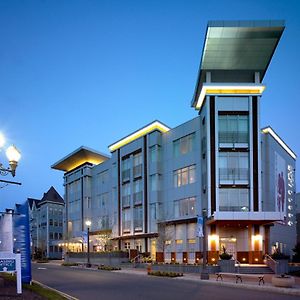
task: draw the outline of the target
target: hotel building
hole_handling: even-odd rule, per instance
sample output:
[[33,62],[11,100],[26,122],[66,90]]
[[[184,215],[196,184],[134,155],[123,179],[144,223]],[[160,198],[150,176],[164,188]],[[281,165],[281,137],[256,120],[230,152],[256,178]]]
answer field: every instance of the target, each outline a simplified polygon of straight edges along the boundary
[[146,252],[158,261],[192,263],[198,262],[202,253],[202,239],[196,217],[206,215],[208,262],[215,262],[224,246],[238,261],[246,263],[262,263],[264,253],[270,253],[277,248],[289,255],[296,242],[295,211],[295,154],[270,126],[260,130],[260,102],[265,87],[262,82],[284,29],[284,23],[280,21],[217,21],[208,23],[198,77],[191,107],[196,110],[195,118],[174,128],[169,127],[161,122],[155,121],[121,139],[109,146],[110,156],[82,146],[53,165],[53,169],[64,171],[66,214],[65,239],[72,244],[73,251],[81,251],[86,229],[85,220],[91,220],[92,250],[97,251],[116,249]]

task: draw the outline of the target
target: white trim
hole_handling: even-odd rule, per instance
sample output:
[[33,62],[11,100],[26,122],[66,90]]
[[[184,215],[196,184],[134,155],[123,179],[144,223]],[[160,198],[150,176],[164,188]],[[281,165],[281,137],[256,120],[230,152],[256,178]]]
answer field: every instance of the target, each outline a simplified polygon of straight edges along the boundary
[[274,131],[270,126],[267,127],[262,129],[262,132],[266,134],[267,133],[271,135],[280,145],[295,161],[297,157],[296,155],[285,143]]
[[251,96],[249,98],[249,117],[248,121],[249,129],[249,154],[249,181],[250,185],[249,192],[250,207],[250,211],[253,211],[254,207],[253,190],[253,117],[252,104],[253,100]]

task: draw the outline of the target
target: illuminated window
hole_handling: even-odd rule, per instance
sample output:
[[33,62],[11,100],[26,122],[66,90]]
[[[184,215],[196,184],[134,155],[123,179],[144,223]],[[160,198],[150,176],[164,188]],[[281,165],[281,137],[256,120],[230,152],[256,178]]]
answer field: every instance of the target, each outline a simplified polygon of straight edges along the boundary
[[180,217],[195,216],[196,214],[195,203],[196,205],[196,197],[188,197],[190,198],[186,198],[174,201],[174,215],[176,218]]
[[194,239],[189,239],[187,240],[189,244],[195,244],[196,242],[196,240]]
[[189,184],[194,183],[196,180],[196,172],[195,165],[192,165],[187,167],[179,169],[174,171],[173,174],[174,187],[178,187]]
[[176,242],[176,244],[183,244],[183,240],[181,239],[177,239]]

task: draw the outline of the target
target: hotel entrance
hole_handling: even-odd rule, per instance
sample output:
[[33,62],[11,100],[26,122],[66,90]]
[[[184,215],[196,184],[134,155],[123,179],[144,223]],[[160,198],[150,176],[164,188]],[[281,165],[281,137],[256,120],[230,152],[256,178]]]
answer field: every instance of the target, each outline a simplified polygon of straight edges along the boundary
[[220,254],[223,253],[223,249],[225,248],[227,253],[232,255],[234,259],[237,259],[237,253],[236,238],[232,237],[228,238],[229,237],[220,237],[219,246],[220,244]]

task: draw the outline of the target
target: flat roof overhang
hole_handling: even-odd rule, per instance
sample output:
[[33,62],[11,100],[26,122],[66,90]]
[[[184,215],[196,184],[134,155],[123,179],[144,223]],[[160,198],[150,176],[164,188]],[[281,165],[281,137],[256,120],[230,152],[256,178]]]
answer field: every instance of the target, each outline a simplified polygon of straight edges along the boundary
[[134,132],[128,135],[120,140],[109,146],[109,150],[112,152],[124,146],[141,137],[153,131],[157,130],[163,133],[167,132],[171,129],[170,128],[161,122],[157,120],[156,120],[151,123],[150,123]]
[[96,165],[101,163],[105,161],[111,157],[107,155],[92,149],[82,146],[77,149],[60,160],[51,166],[52,169],[60,170],[66,172],[68,172],[86,163],[90,163]]
[[260,83],[264,76],[285,27],[284,21],[212,21],[208,22],[206,34],[200,67],[194,96],[191,104],[194,108],[202,88],[202,84],[206,81],[206,72],[210,71],[212,74],[211,82],[254,82],[254,76],[255,72],[260,72]]

